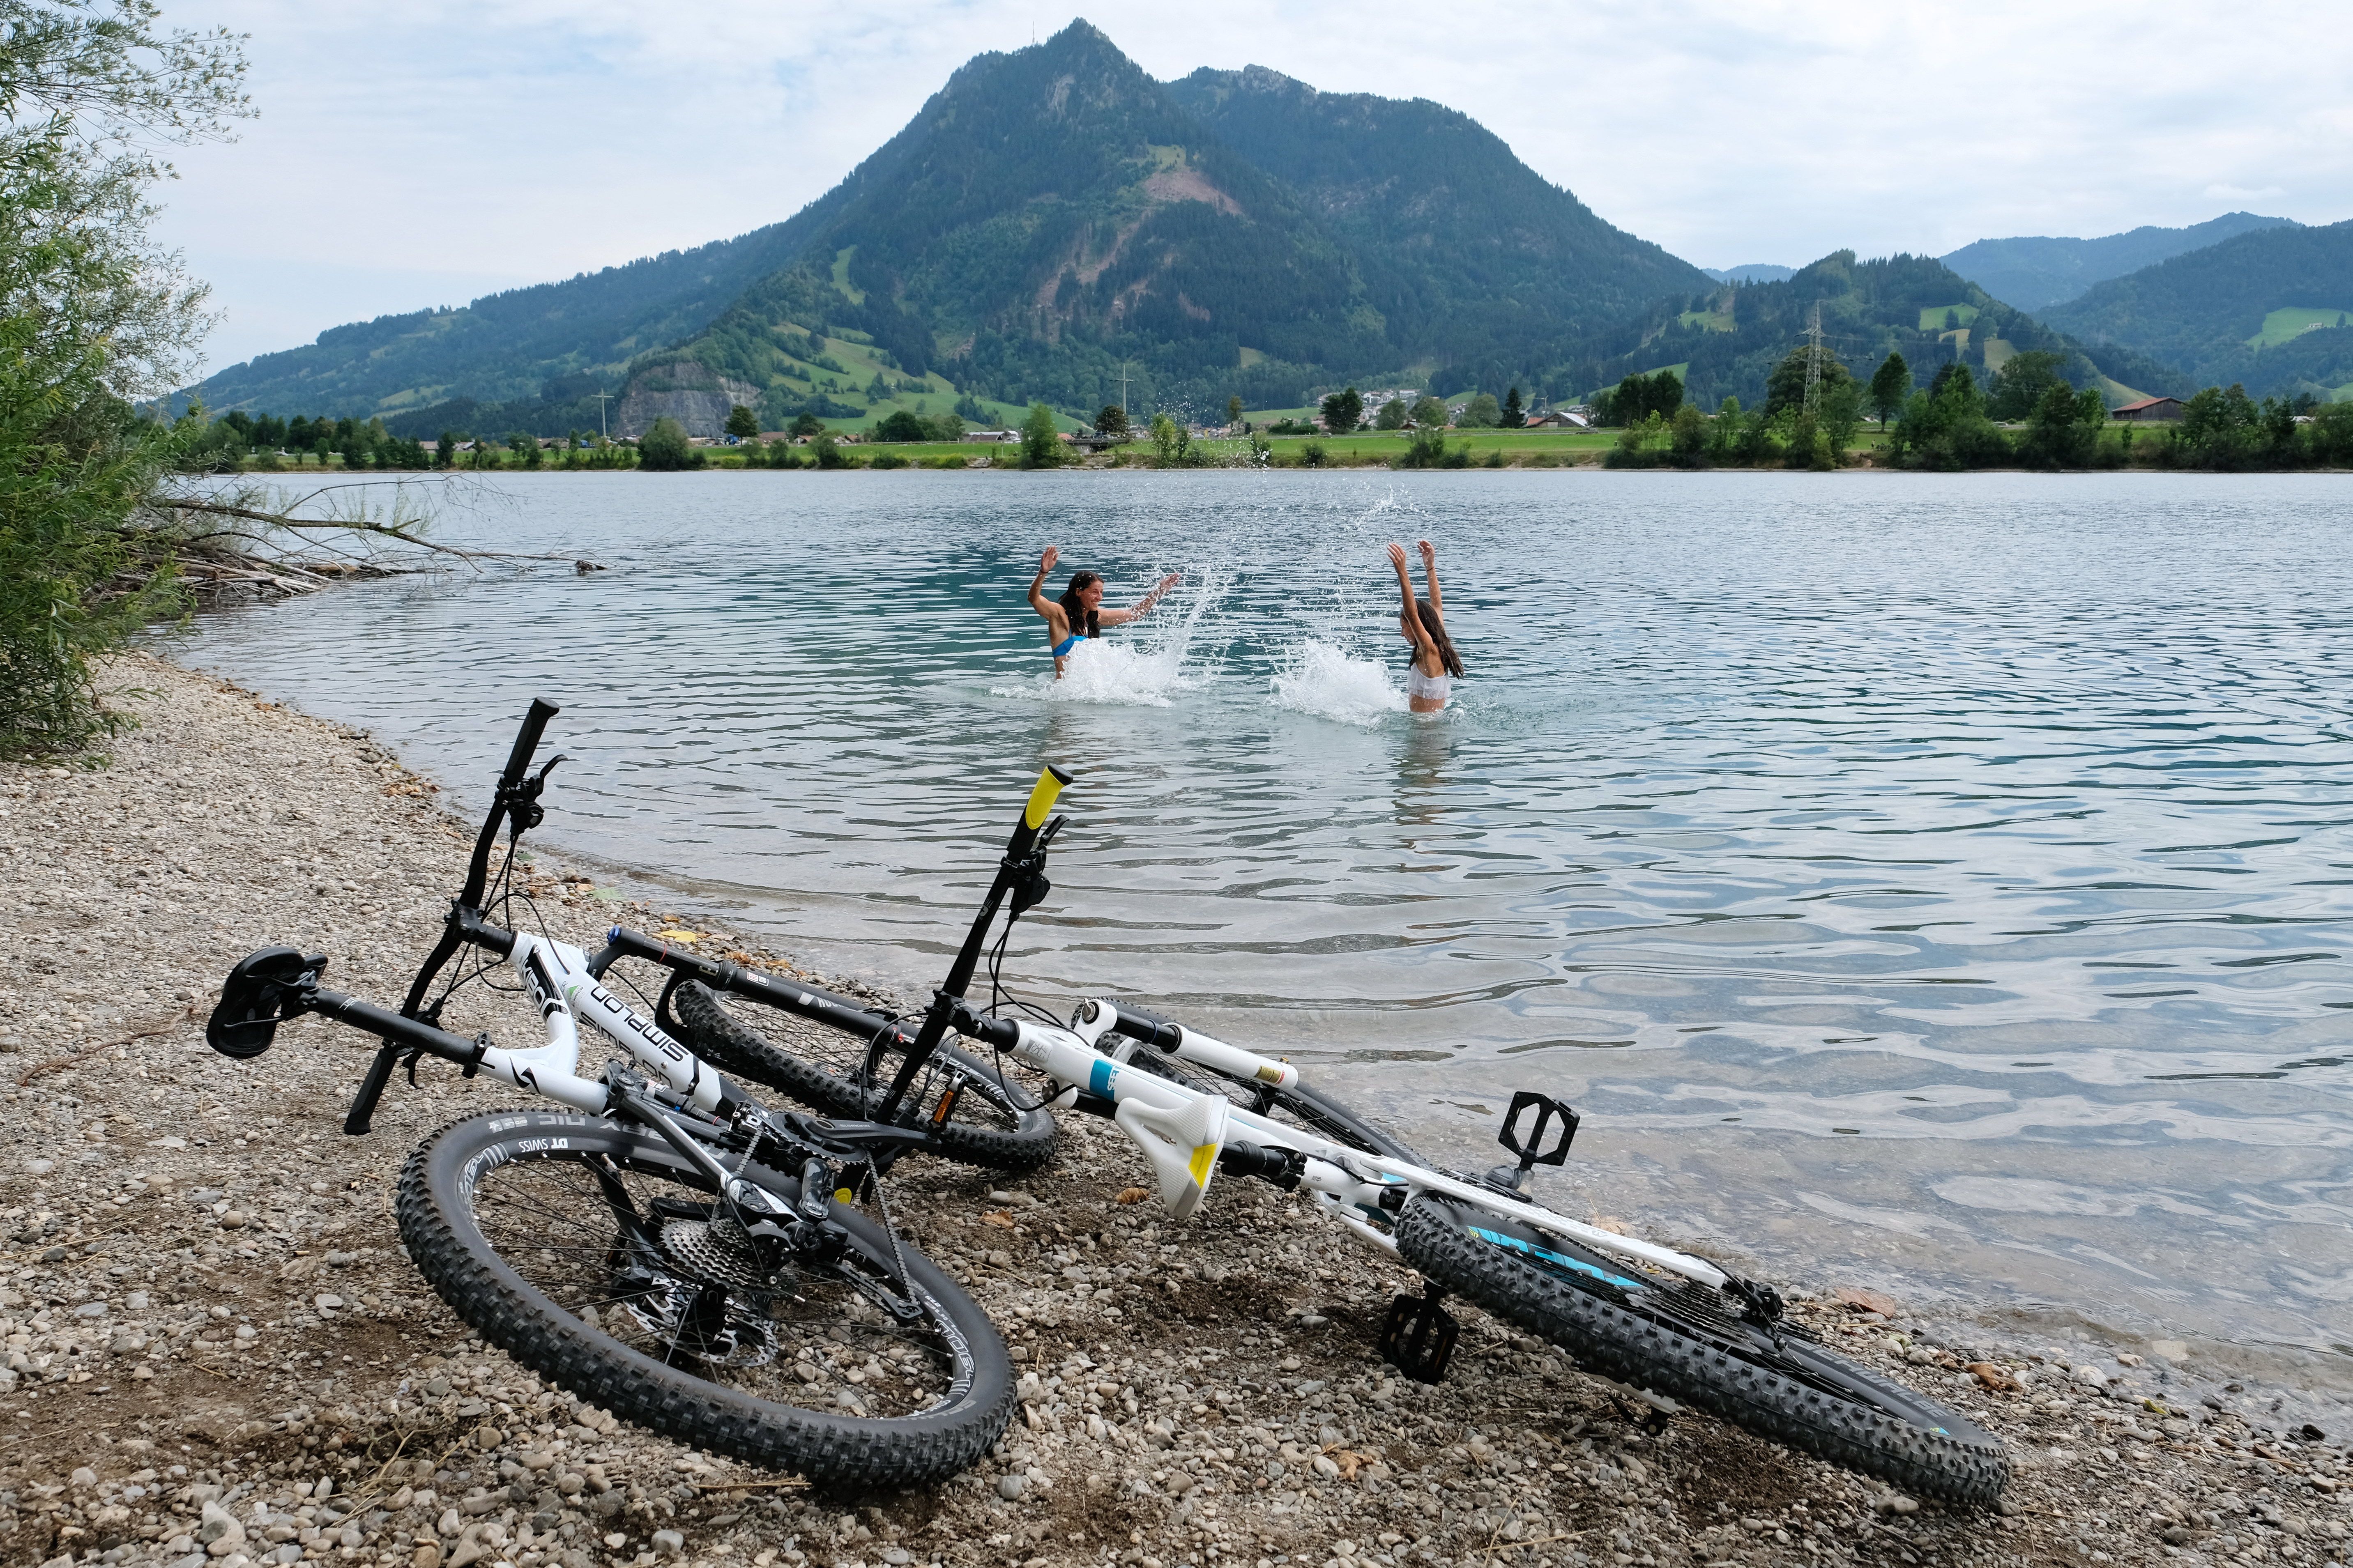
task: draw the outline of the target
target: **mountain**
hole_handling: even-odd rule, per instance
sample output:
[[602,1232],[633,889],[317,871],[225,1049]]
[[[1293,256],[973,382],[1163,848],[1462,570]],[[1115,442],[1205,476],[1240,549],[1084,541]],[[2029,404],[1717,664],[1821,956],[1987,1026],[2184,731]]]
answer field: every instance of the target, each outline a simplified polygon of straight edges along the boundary
[[1777,264],[1745,264],[1725,269],[1704,268],[1707,276],[1718,283],[1749,283],[1784,281],[1795,275],[1797,268]]
[[967,61],[896,136],[793,218],[736,239],[470,304],[332,330],[313,344],[227,369],[195,389],[210,407],[389,415],[417,429],[447,418],[480,428],[595,426],[596,394],[619,395],[627,426],[670,411],[702,425],[733,398],[757,402],[766,423],[806,410],[853,421],[904,405],[986,411],[1038,398],[1075,412],[1125,399],[1154,406],[1295,405],[1324,387],[1388,377],[1456,386],[1510,374],[1659,297],[1706,286],[1698,270],[1603,221],[1465,116],[1434,104],[1325,93],[1260,68],[1155,82],[1084,21],[1041,44]]
[[2247,233],[2269,227],[2295,226],[2291,220],[2236,212],[2181,229],[2147,226],[2093,239],[2038,237],[1979,240],[1941,258],[1945,264],[1994,296],[2021,309],[2034,311],[2077,297],[2093,285]]
[[1391,362],[1489,367],[1521,363],[1529,340],[1588,331],[1665,295],[1701,287],[1704,274],[1656,246],[1612,226],[1575,197],[1522,163],[1501,139],[1461,112],[1428,100],[1326,92],[1260,66],[1236,71],[1204,68],[1169,85],[1170,97],[1227,146],[1288,185],[1353,257],[1372,307],[1382,314]]
[[463,307],[391,315],[328,330],[311,344],[261,356],[218,372],[191,391],[216,413],[237,409],[353,415],[389,414],[454,397],[491,402],[542,400],[559,409],[553,429],[597,426],[596,392],[613,390],[633,354],[699,330],[753,282],[785,264],[795,252],[791,225],[785,223],[682,252],[676,251],[571,279],[483,297]]
[[2048,323],[2092,343],[2120,345],[2173,365],[2194,385],[2242,384],[2255,395],[2309,392],[2327,398],[2353,382],[2353,220],[2323,226],[2279,226],[2254,231],[2097,285],[2081,298],[2042,313]]
[[2116,402],[2130,395],[2187,391],[2179,374],[2126,348],[2079,342],[1993,298],[1934,258],[1905,255],[1863,261],[1842,250],[1801,268],[1786,280],[1718,287],[1661,305],[1581,346],[1583,353],[1548,376],[1550,385],[1590,391],[1615,384],[1624,374],[1675,366],[1693,398],[1711,410],[1728,394],[1752,408],[1764,399],[1771,369],[1804,340],[1818,306],[1826,346],[1862,380],[1891,352],[1899,351],[1923,385],[1944,364],[1958,361],[1990,374],[2019,352],[2035,351],[2060,355],[2059,374],[2078,386],[2098,385]]

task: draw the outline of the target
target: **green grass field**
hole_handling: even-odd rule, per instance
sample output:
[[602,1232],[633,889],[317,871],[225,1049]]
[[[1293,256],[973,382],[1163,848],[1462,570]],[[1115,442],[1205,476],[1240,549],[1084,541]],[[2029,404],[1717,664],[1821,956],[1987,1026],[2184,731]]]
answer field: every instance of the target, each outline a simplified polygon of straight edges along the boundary
[[2269,311],[2264,318],[2261,331],[2245,341],[2248,347],[2263,348],[2286,342],[2307,331],[2332,328],[2353,323],[2353,314],[2342,308],[2289,306]]
[[1957,313],[1960,326],[1967,327],[1973,322],[1979,311],[1973,304],[1957,303],[1947,306],[1924,307],[1920,310],[1918,329],[1923,331],[1940,331],[1946,330],[1946,319],[1948,313]]

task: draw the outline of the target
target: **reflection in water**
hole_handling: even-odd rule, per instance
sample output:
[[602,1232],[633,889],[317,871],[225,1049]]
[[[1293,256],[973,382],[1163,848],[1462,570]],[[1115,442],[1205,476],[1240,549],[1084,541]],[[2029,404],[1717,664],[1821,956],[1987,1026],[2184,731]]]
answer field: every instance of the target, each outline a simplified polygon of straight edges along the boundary
[[[206,625],[195,662],[376,733],[470,800],[534,691],[562,700],[566,770],[546,831],[578,850],[661,869],[810,957],[922,994],[956,938],[1040,760],[1077,772],[1051,900],[1024,925],[1008,972],[1057,1012],[1091,991],[1136,997],[1295,1057],[1451,1160],[1484,1166],[1493,1111],[1518,1086],[1560,1093],[1587,1114],[1564,1199],[1741,1256],[1800,1282],[1936,1283],[2004,1306],[2319,1349],[2340,1336],[2353,1292],[2346,962],[2353,749],[2343,729],[2352,587],[2336,479],[2155,478],[1198,474],[1091,479],[744,474],[516,479],[501,542],[599,553],[615,570],[378,584]],[[1187,584],[1056,692],[1024,593],[1039,538],[1083,539],[1118,602],[1173,568]],[[1450,620],[1476,659],[1456,705],[1434,722],[1406,716],[1382,540],[1433,537],[1450,565]]]
[[[1437,826],[1448,805],[1449,772],[1454,730],[1443,713],[1419,716],[1402,729],[1398,755],[1396,820],[1407,829]],[[1476,810],[1470,802],[1457,801],[1457,809]]]

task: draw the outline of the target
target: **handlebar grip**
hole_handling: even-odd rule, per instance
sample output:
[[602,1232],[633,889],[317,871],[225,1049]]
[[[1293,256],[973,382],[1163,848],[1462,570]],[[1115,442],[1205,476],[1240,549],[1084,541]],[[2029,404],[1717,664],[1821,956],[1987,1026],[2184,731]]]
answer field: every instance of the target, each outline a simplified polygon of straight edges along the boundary
[[1019,1043],[1019,1026],[1015,1020],[990,1016],[975,1015],[963,1030],[967,1036],[999,1049],[1012,1049]]
[[1026,805],[1023,818],[1024,826],[1033,831],[1043,826],[1060,792],[1072,782],[1073,775],[1049,763],[1041,771]]
[[1113,1031],[1154,1047],[1165,1052],[1174,1052],[1183,1042],[1183,1029],[1179,1025],[1124,1003],[1118,1005],[1118,1017],[1113,1027]]
[[501,784],[511,787],[520,783],[525,774],[550,720],[560,712],[560,707],[535,697],[530,706],[501,776]]

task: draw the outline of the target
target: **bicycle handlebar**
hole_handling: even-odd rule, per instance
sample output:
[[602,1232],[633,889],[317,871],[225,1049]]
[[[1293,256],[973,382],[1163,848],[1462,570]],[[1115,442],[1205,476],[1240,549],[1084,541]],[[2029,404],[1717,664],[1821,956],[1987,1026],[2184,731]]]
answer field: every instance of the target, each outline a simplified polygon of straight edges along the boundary
[[[526,786],[527,771],[551,719],[560,711],[559,706],[535,697],[530,705],[499,778],[492,805],[479,833],[461,892],[454,901],[440,938],[414,979],[399,1016],[416,1021],[435,977],[464,940],[478,940],[501,952],[512,948],[512,936],[480,920],[480,906],[487,890],[490,859],[502,825],[512,820],[517,835],[536,823],[535,787]],[[391,1035],[387,1034],[347,1112],[343,1129],[349,1136],[365,1135],[401,1050]]]
[[530,825],[521,820],[521,813],[531,804],[519,798],[530,763],[550,720],[561,710],[558,706],[534,697],[521,726],[498,783],[492,806],[485,820],[469,864],[467,879],[458,903],[467,907],[479,906],[486,891],[490,855],[494,848],[501,826],[511,818],[516,821],[518,833]]
[[619,925],[607,931],[607,946],[588,960],[588,972],[600,977],[612,963],[623,957],[646,960],[723,991],[746,996],[859,1036],[873,1037],[888,1034],[903,1045],[909,1037],[903,1025],[819,987],[777,979],[730,961],[709,959]]
[[990,887],[942,986],[938,989],[876,1118],[892,1121],[914,1079],[956,1021],[956,1014],[977,965],[990,929],[1008,892],[1035,892],[1026,900],[1017,894],[1016,914],[1043,895],[1042,843],[1052,836],[1047,821],[1060,792],[1072,781],[1072,775],[1050,763],[1040,771]]

